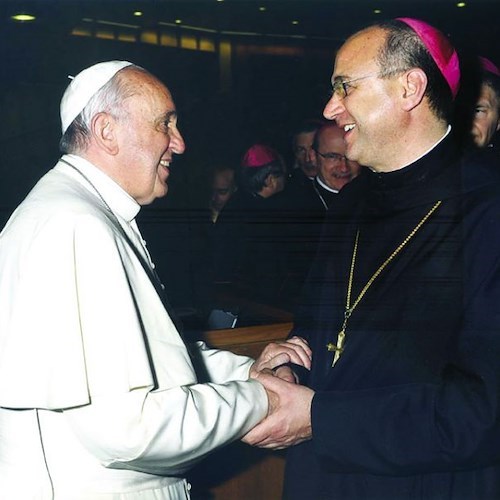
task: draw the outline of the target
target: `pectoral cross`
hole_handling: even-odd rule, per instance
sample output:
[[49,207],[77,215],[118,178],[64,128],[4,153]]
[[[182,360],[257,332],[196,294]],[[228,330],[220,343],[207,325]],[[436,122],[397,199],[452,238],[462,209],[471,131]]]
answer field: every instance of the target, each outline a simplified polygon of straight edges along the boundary
[[345,331],[353,308],[347,308],[344,314],[344,319],[341,330],[339,332],[337,338],[337,343],[330,342],[326,345],[328,352],[334,352],[334,355],[331,366],[333,367],[340,357],[344,350],[345,335],[346,335]]
[[343,347],[345,338],[345,332],[346,331],[342,330],[338,333],[337,342],[336,344],[329,342],[326,347],[329,352],[334,352],[334,355],[332,363],[331,367],[332,366],[333,367],[340,357],[344,349]]

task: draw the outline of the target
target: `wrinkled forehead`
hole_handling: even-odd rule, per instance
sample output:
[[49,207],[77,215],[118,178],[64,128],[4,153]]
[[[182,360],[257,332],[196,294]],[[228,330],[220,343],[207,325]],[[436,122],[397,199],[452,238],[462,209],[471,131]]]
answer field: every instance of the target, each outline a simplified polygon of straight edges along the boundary
[[138,71],[133,74],[131,69],[127,76],[128,92],[128,98],[125,99],[123,104],[128,111],[134,114],[138,114],[148,116],[148,120],[154,123],[169,122],[173,120],[177,120],[177,114],[174,101],[167,87],[159,80],[154,76],[148,73]]
[[352,78],[378,70],[378,64],[377,57],[386,37],[385,31],[377,27],[372,27],[361,31],[353,35],[341,46],[336,55],[333,75],[333,79],[345,79]]
[[159,79],[147,72],[134,68],[124,70],[122,78],[126,79],[126,84],[128,87],[128,94],[132,101],[139,102],[143,105],[147,103],[151,106],[151,110],[156,113],[171,112],[175,111],[175,105],[173,101],[172,96],[169,90]]

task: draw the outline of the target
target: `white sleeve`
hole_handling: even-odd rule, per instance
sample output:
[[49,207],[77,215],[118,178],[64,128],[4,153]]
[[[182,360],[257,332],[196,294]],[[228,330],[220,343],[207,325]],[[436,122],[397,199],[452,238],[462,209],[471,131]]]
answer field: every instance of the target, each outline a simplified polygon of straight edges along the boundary
[[261,420],[267,414],[267,397],[263,386],[254,380],[236,381],[221,385],[213,384],[198,384],[155,392],[147,389],[138,389],[122,394],[116,394],[94,398],[90,405],[64,411],[74,432],[85,447],[105,466],[113,468],[127,468],[160,475],[179,475],[211,451],[242,436]]
[[204,342],[199,341],[194,345],[198,353],[209,376],[211,382],[218,383],[223,383],[235,380],[247,380],[249,375],[249,370],[255,360],[246,356],[237,355],[229,351],[209,348]]

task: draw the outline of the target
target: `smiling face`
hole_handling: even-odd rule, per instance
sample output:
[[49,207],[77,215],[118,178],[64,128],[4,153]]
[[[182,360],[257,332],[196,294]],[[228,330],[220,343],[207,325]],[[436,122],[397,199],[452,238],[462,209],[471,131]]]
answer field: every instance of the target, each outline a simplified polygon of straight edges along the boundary
[[[400,126],[403,119],[397,101],[397,78],[379,78],[381,70],[377,61],[379,51],[385,41],[386,34],[381,28],[369,28],[355,35],[344,44],[337,54],[332,81],[334,92],[324,111],[325,118],[336,121],[339,126],[345,130],[346,156],[352,160],[380,171],[390,170],[392,164],[396,162],[398,147],[401,137]],[[338,87],[340,82],[344,82],[343,88]],[[346,95],[341,95],[345,88]]]
[[486,84],[482,84],[480,94],[476,105],[471,132],[475,144],[479,147],[486,147],[490,143],[493,136],[500,128],[500,99],[491,86]]
[[359,163],[349,160],[345,157],[346,151],[345,143],[343,138],[344,134],[343,130],[332,124],[322,128],[318,131],[317,142],[319,177],[326,185],[335,190],[340,190],[355,177],[359,174],[360,168]]
[[117,132],[119,151],[116,158],[120,165],[120,185],[141,205],[149,204],[155,199],[166,195],[168,190],[167,180],[169,176],[169,167],[174,154],[182,154],[185,148],[184,141],[177,127],[177,118],[175,106],[169,91],[162,83],[150,74],[134,70],[124,70],[125,76],[132,89],[131,95],[123,102],[125,116],[117,121]]

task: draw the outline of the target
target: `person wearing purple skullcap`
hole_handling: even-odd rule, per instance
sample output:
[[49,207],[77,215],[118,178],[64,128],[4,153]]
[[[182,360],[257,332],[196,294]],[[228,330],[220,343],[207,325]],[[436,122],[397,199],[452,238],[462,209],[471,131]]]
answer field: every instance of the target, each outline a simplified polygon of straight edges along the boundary
[[[290,368],[278,366],[289,361],[308,364],[308,348],[300,339],[268,347],[258,360],[208,348],[200,341],[188,352],[135,219],[141,207],[166,194],[171,163],[186,147],[177,125],[176,107],[168,88],[149,72],[126,61],[106,61],[87,68],[72,79],[61,100],[62,139],[60,144],[63,154],[55,167],[45,174],[12,215],[0,236],[0,499],[58,499],[185,500],[191,496],[184,472],[213,450],[244,435],[266,415],[275,411],[294,380]],[[263,386],[254,379],[260,369],[273,369],[287,380],[269,399]],[[199,383],[190,352],[200,360],[211,383]]]
[[277,243],[275,217],[278,207],[276,200],[283,190],[285,182],[285,167],[280,153],[268,145],[257,143],[248,148],[242,156],[239,171],[239,188],[222,210],[214,226],[214,234],[213,257],[215,281],[228,283],[247,298],[265,303],[272,303],[276,299],[281,280],[281,266],[282,256]]
[[[345,129],[345,157],[368,167],[342,189],[328,212],[316,258],[307,278],[302,300],[291,334],[305,337],[313,351],[310,371],[294,367],[297,378],[309,391],[291,385],[286,410],[274,414],[253,429],[243,440],[253,445],[274,449],[288,448],[284,488],[284,499],[399,499],[500,499],[500,258],[500,171],[497,158],[487,150],[461,151],[450,131],[453,103],[460,86],[460,62],[448,37],[422,20],[403,18],[374,24],[350,36],[336,53],[332,79],[332,94],[323,115]],[[275,381],[264,373],[258,377],[271,391]]]
[[475,145],[481,148],[491,146],[494,138],[500,127],[500,70],[492,61],[484,57],[480,57],[481,71],[481,85],[479,91],[479,95],[475,107],[471,131],[472,137]]
[[267,145],[259,144],[255,144],[248,149],[244,155],[241,164],[241,181],[244,188],[255,197],[268,198],[282,191],[285,185],[285,168],[283,162],[279,153]]

